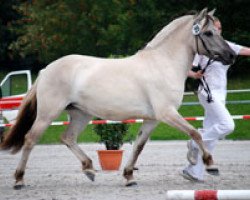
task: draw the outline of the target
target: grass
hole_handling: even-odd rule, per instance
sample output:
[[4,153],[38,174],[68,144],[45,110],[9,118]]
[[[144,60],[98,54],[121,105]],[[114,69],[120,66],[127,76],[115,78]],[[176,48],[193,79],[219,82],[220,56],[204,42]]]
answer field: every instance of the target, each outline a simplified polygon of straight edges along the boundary
[[[153,132],[150,138],[152,140],[185,140],[189,138],[186,135],[179,131],[165,124],[160,123]],[[234,132],[227,137],[228,139],[237,140],[250,140],[250,120],[235,120],[236,128]],[[66,126],[50,126],[45,132],[41,138],[39,144],[54,144],[60,142],[60,136],[63,131],[68,127]],[[98,142],[99,139],[92,129],[92,125],[88,125],[84,131],[79,135],[78,142]],[[250,80],[246,78],[243,79],[238,78],[234,79],[229,79],[228,89],[250,89]],[[250,114],[250,104],[241,104],[233,105],[233,104],[227,106],[229,110],[232,115],[243,115]],[[179,111],[184,116],[203,116],[203,111],[202,107],[198,105],[199,106],[182,106]],[[250,93],[239,93],[237,94],[228,94],[228,100],[250,100]],[[141,124],[131,124],[127,135],[126,140],[130,138],[135,138]],[[184,96],[184,102],[198,101],[197,96],[191,95],[193,96]],[[195,128],[202,127],[202,121],[192,121],[190,122]],[[64,112],[56,121],[66,121],[68,116]],[[3,78],[3,73],[0,72],[0,78]]]

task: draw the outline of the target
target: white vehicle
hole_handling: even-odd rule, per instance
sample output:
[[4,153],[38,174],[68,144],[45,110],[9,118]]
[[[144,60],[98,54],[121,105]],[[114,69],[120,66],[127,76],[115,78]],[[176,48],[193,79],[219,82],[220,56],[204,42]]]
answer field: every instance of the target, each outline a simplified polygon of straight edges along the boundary
[[25,70],[21,71],[14,71],[7,74],[3,79],[0,84],[0,137],[2,134],[4,127],[3,125],[5,121],[7,123],[12,123],[15,121],[18,111],[19,105],[20,107],[21,102],[29,89],[31,88],[32,84],[31,72],[28,70]]

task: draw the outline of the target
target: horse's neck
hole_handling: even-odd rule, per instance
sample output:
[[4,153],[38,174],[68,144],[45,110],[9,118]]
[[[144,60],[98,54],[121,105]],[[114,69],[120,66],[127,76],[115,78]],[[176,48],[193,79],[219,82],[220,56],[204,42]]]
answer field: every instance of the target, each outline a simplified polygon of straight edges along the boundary
[[[181,61],[183,62],[179,62],[180,64],[180,68],[187,67],[191,66],[194,56],[194,51],[193,47],[194,43],[194,39],[192,35],[190,34],[193,22],[192,20],[192,16],[186,16],[175,20],[165,27],[155,36],[153,40],[149,42],[145,48],[145,50],[153,49],[154,50],[161,52],[162,56],[170,60],[172,59]],[[177,67],[179,66],[174,66]]]
[[160,45],[161,45],[164,40],[170,37],[172,38],[172,35],[174,35],[181,31],[181,30],[187,23],[187,21],[190,21],[190,16],[186,16],[177,19],[173,21],[162,29],[162,30],[158,32],[154,38],[146,45],[145,49],[150,48],[156,48]]

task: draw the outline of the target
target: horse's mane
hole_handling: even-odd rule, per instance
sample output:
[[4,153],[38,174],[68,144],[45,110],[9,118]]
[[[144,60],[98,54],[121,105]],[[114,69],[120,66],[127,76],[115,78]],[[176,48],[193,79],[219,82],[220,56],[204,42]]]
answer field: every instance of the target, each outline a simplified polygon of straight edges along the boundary
[[162,41],[166,39],[174,30],[175,32],[177,27],[183,27],[180,25],[185,24],[191,19],[193,19],[193,16],[191,15],[187,15],[178,18],[174,20],[167,25],[159,32],[156,35],[150,42],[148,42],[144,49],[153,48],[157,46],[162,43]]

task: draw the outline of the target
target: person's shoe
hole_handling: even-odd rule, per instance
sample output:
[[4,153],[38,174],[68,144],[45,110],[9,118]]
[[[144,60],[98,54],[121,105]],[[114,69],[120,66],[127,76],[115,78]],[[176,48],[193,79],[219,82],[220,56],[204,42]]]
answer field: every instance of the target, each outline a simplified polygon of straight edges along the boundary
[[206,170],[208,174],[215,176],[219,176],[220,175],[219,170],[217,167],[211,166],[210,167],[206,167]]
[[187,143],[188,152],[187,153],[187,160],[191,163],[189,164],[195,165],[197,164],[199,149],[193,146],[192,144],[192,140],[189,140]]
[[184,169],[181,174],[182,177],[187,180],[194,182],[200,183],[204,183],[204,181],[203,180],[199,180],[199,179],[191,175],[188,171]]

